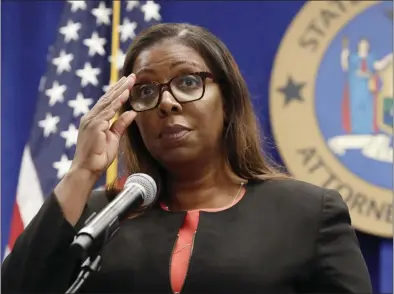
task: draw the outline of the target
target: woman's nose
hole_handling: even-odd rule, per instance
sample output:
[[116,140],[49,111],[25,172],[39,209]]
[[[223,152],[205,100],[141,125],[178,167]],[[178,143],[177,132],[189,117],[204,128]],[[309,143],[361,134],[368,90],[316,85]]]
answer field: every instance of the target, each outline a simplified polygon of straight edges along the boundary
[[160,111],[161,114],[166,115],[170,114],[171,113],[178,113],[182,111],[182,107],[181,105],[173,96],[168,90],[162,91],[162,95],[161,100],[158,107]]

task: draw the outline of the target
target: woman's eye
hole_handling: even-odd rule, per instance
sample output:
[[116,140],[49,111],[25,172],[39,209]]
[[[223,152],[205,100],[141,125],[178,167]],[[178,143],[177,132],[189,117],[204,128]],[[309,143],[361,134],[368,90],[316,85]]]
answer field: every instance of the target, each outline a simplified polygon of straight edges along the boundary
[[178,86],[183,87],[196,87],[200,86],[201,82],[200,79],[192,75],[188,75],[190,76],[185,76],[180,78],[178,81]]
[[151,87],[146,86],[142,86],[139,91],[140,93],[140,97],[142,97],[142,98],[153,94],[154,90],[153,92],[153,88],[152,90]]
[[188,86],[191,86],[195,84],[197,82],[192,79],[184,79],[184,84]]

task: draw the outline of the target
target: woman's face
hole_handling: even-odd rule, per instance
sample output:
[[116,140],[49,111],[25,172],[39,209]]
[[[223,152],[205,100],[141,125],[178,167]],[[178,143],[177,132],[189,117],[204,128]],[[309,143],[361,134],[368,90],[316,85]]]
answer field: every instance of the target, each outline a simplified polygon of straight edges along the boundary
[[[159,107],[137,114],[136,123],[146,146],[154,158],[160,162],[166,167],[198,160],[212,160],[212,156],[219,156],[223,127],[224,116],[223,103],[219,86],[210,77],[205,80],[205,94],[200,100],[186,103],[179,103],[168,90],[163,91]],[[133,70],[137,78],[136,83],[147,83],[154,82],[165,83],[175,77],[179,77],[173,84],[173,90],[178,99],[185,99],[190,95],[195,95],[201,85],[196,78],[187,74],[198,72],[211,72],[204,60],[197,52],[186,46],[169,41],[165,41],[145,50],[137,58]],[[154,92],[148,87],[142,87],[138,92],[146,98]]]

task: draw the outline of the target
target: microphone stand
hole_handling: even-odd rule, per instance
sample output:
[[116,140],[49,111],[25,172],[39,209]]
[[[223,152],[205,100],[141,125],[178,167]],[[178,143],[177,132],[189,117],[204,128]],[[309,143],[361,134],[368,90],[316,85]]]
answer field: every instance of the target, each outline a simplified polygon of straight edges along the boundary
[[81,268],[80,272],[78,276],[74,282],[65,293],[66,294],[77,293],[78,291],[92,272],[98,271],[100,270],[100,266],[101,256],[99,255],[95,255],[97,256],[93,259],[90,257],[87,258],[81,266]]
[[[99,238],[98,238],[92,243],[90,248],[85,251],[78,247],[71,245],[71,248],[77,256],[81,256],[86,257],[85,261],[81,265],[79,274],[74,282],[68,289],[64,294],[70,294],[77,293],[82,286],[85,282],[92,272],[98,272],[101,268],[101,257],[99,253],[104,246],[114,234],[118,231],[119,227],[119,222],[116,218]],[[96,214],[95,212],[86,220],[85,224],[89,223],[90,220],[93,219]]]

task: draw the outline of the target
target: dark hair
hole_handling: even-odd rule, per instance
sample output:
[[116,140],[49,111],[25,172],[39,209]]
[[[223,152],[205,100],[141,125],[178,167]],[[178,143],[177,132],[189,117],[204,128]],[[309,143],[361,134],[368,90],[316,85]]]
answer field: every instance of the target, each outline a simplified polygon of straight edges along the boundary
[[[288,178],[286,174],[280,171],[279,167],[265,155],[263,151],[259,123],[254,112],[247,86],[232,55],[224,44],[220,40],[207,30],[201,27],[188,24],[182,24],[162,23],[151,27],[139,34],[134,40],[127,53],[123,68],[123,76],[131,75],[137,56],[144,50],[163,41],[172,41],[189,47],[198,52],[207,64],[215,78],[219,79],[219,85],[223,96],[226,121],[224,126],[223,141],[226,147],[228,163],[235,174],[242,178],[247,180]],[[128,129],[123,141],[122,147],[127,171],[130,174],[138,172],[146,173],[152,176],[157,183],[159,191],[163,191],[165,171],[151,155],[144,144],[137,125],[134,121]],[[127,102],[121,109],[121,113],[131,109]],[[164,197],[160,193],[158,197]]]

